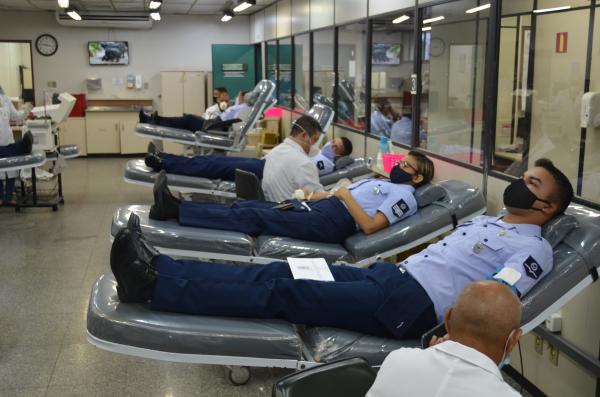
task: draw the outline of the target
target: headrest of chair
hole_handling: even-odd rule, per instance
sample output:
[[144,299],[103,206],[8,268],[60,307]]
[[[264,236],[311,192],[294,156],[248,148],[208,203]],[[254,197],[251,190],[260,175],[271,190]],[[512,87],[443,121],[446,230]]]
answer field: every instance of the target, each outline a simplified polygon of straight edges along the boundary
[[255,89],[246,94],[244,99],[247,105],[250,106],[254,106],[260,95],[260,91]]
[[416,189],[414,196],[417,202],[418,207],[421,208],[426,206],[445,197],[446,193],[444,189],[440,186],[436,184],[429,183]]
[[546,223],[543,227],[542,231],[542,235],[550,244],[553,248],[557,246],[571,231],[579,226],[579,224],[576,218],[570,215],[563,214],[558,216]]
[[354,162],[354,160],[352,157],[348,156],[342,156],[335,161],[335,168],[337,169],[341,169],[346,167]]

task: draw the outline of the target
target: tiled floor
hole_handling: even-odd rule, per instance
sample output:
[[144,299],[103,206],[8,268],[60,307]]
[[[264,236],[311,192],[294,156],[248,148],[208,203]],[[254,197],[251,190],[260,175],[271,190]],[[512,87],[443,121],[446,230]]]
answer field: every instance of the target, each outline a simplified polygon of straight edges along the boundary
[[201,365],[177,364],[146,360],[101,351],[87,343],[85,336],[85,318],[90,288],[96,277],[109,270],[109,228],[112,215],[116,207],[130,203],[151,203],[151,189],[125,184],[122,177],[126,159],[72,159],[64,172],[65,204],[57,213],[47,208],[25,209],[19,214],[8,208],[0,208],[0,396],[253,396],[270,396],[272,382],[288,372],[276,369],[255,369],[248,385],[237,387],[229,385],[224,367]]

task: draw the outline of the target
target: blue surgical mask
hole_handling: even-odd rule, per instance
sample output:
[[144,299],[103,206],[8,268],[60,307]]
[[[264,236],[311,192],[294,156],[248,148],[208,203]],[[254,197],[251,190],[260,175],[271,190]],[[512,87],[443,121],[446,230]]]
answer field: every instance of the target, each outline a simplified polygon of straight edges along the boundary
[[509,365],[511,361],[511,357],[510,355],[507,351],[508,343],[513,334],[516,330],[513,329],[507,338],[504,349],[502,359],[498,365],[499,368],[501,369]]
[[390,172],[390,181],[395,184],[404,183],[411,181],[414,176],[408,173],[402,169],[399,165],[395,165]]
[[327,143],[321,150],[321,154],[325,157],[332,161],[333,161],[335,157],[335,153],[332,147],[331,143]]

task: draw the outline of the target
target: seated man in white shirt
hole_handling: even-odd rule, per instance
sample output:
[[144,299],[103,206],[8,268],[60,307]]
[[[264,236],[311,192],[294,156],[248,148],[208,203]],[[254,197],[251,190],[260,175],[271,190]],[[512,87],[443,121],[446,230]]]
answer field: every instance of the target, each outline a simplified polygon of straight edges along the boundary
[[428,349],[410,348],[402,348],[389,354],[383,363],[375,381],[366,397],[389,397],[401,395],[426,397],[431,396],[466,397],[473,396],[506,397],[520,395],[503,380],[500,370],[509,361],[510,353],[518,342],[522,332],[519,327],[521,318],[521,305],[518,298],[509,287],[495,281],[479,281],[468,285],[461,291],[453,308],[448,309],[445,315],[445,324],[448,334],[443,338],[434,341]]

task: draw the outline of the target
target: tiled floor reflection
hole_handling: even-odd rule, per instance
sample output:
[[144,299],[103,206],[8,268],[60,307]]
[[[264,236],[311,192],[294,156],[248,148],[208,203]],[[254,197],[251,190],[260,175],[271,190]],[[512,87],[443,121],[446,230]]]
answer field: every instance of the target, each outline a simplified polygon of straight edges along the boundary
[[85,336],[85,313],[91,286],[96,277],[109,270],[109,226],[114,209],[121,205],[151,203],[151,190],[123,182],[123,170],[127,159],[102,159],[72,159],[64,173],[64,192],[66,203],[57,213],[47,209],[25,209],[18,214],[9,208],[0,208],[0,396],[241,396],[270,396],[272,382],[288,372],[275,369],[255,369],[249,385],[236,387],[229,385],[224,367],[202,365],[178,364],[139,359],[102,351],[87,343]]

